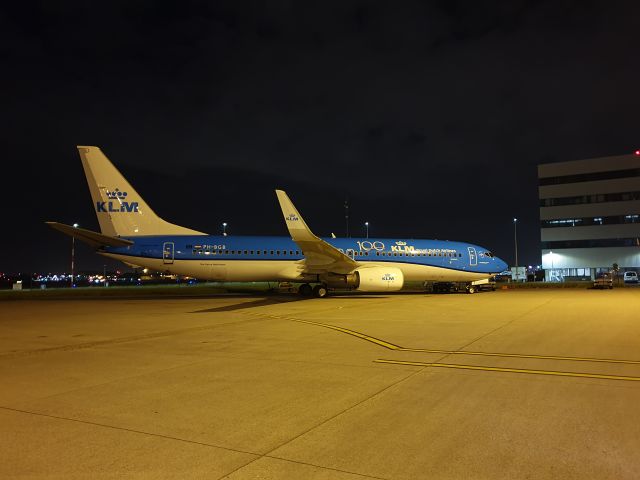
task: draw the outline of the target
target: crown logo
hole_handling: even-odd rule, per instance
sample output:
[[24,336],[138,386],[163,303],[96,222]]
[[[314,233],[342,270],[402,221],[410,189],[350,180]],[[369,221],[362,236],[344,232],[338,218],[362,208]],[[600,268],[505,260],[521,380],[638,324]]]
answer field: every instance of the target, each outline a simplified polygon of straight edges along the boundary
[[127,196],[127,192],[120,191],[117,187],[115,190],[111,191],[107,191],[106,194],[109,199],[123,199]]
[[396,243],[395,241],[396,245],[401,246],[406,246],[407,244],[406,242],[402,241],[397,241]]

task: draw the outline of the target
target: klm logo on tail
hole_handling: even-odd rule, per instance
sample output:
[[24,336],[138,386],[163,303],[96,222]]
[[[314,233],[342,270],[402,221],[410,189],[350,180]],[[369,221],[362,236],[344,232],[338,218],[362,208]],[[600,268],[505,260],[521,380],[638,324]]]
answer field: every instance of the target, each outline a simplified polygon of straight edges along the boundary
[[122,199],[126,197],[128,195],[127,192],[120,191],[117,187],[115,190],[111,191],[107,191],[107,197],[110,199]]
[[285,217],[286,222],[287,221],[299,221],[299,217],[296,215],[292,213]]
[[127,197],[127,192],[123,192],[117,188],[112,191],[107,191],[107,198],[112,199],[117,201],[102,201],[96,202],[96,210],[99,214],[100,212],[111,213],[125,212],[127,213],[138,212],[139,202],[130,202],[122,200]]

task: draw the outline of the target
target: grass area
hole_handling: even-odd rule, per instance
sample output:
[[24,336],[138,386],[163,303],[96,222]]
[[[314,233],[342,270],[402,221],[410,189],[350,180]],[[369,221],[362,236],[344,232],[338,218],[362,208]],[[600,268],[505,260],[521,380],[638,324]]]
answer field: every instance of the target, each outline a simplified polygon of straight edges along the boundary
[[[183,284],[127,286],[91,287],[38,289],[17,291],[9,290],[0,290],[0,301],[37,300],[68,300],[73,299],[132,298],[185,297],[205,297],[215,295],[238,293],[253,294],[264,294],[276,292],[285,293],[284,289],[278,289],[278,284],[274,282],[239,282],[237,283],[201,283],[193,285]],[[571,288],[584,289],[593,287],[591,281],[560,282],[496,283],[496,290],[526,289],[548,289]],[[418,292],[423,291],[422,282],[406,282],[403,292]],[[614,283],[614,288],[633,287],[620,282],[620,284]]]
[[185,297],[189,296],[200,297],[230,293],[266,293],[274,289],[278,284],[263,282],[228,284],[204,283],[192,285],[184,284],[125,286],[65,288],[37,289],[16,291],[12,290],[0,290],[0,301],[19,300],[53,300],[119,298],[169,297]]

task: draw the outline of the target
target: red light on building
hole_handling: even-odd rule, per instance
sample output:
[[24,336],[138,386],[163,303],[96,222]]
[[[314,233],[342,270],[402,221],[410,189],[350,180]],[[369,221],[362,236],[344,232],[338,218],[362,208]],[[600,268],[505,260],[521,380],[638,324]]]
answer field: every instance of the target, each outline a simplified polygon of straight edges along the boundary
[[639,155],[640,157],[640,150],[636,150],[635,153],[635,155]]

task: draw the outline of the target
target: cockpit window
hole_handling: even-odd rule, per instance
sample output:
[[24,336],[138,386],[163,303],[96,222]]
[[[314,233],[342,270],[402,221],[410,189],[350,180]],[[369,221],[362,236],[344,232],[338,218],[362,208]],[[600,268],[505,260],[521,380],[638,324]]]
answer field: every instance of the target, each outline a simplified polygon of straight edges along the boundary
[[493,258],[495,256],[490,252],[485,252],[485,254],[488,258],[489,257]]

